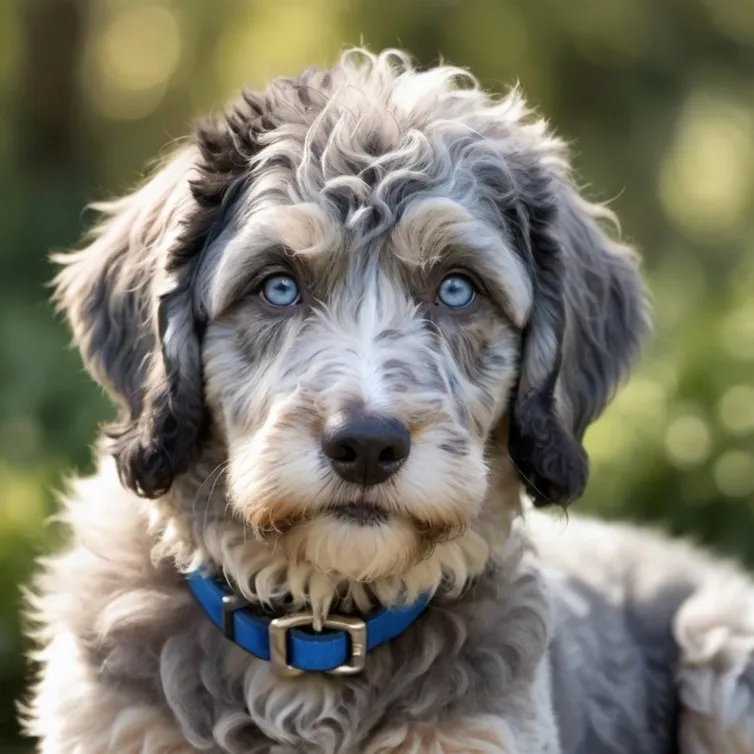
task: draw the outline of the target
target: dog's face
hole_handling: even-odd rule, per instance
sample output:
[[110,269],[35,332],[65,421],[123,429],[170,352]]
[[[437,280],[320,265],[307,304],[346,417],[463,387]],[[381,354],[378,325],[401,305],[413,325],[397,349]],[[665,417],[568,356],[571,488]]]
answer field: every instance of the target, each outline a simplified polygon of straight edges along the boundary
[[365,581],[402,574],[438,544],[474,525],[490,495],[493,478],[511,458],[534,501],[564,503],[582,493],[588,471],[580,441],[586,425],[600,412],[625,371],[645,327],[641,292],[632,256],[609,240],[596,222],[607,213],[581,199],[571,185],[561,144],[528,116],[516,94],[496,103],[476,88],[458,89],[454,68],[417,73],[401,58],[388,54],[360,60],[348,55],[332,71],[274,83],[263,95],[247,94],[227,117],[199,128],[196,145],[186,148],[140,191],[110,206],[109,217],[91,247],[68,258],[58,288],[90,368],[123,405],[122,421],[109,432],[123,481],[142,494],[157,498],[196,463],[209,444],[221,446],[225,496],[234,516],[259,538],[273,541],[291,560],[306,561],[319,571]]
[[[369,224],[382,197],[379,181],[373,189],[374,203],[361,205],[366,227],[349,227],[349,215],[338,206],[337,187],[328,201],[303,193],[292,170],[275,177],[287,194],[249,192],[252,211],[229,243],[221,245],[209,292],[208,326],[203,343],[207,402],[227,442],[229,500],[238,514],[260,536],[275,536],[292,557],[305,559],[328,571],[348,567],[350,577],[363,580],[405,569],[441,538],[453,537],[476,518],[487,489],[486,447],[515,382],[522,331],[532,304],[531,282],[505,231],[487,221],[482,203],[467,200],[468,207],[436,190],[417,191],[381,230]],[[407,166],[402,154],[386,167],[387,184]]]

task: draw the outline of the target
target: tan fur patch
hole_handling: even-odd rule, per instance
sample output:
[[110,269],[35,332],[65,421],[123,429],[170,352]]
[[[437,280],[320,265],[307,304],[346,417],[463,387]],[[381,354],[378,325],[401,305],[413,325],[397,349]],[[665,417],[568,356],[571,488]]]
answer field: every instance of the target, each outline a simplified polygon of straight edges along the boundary
[[680,751],[686,754],[752,754],[754,750],[754,743],[745,731],[737,726],[725,729],[721,721],[713,715],[708,715],[685,709],[681,716],[680,731]]

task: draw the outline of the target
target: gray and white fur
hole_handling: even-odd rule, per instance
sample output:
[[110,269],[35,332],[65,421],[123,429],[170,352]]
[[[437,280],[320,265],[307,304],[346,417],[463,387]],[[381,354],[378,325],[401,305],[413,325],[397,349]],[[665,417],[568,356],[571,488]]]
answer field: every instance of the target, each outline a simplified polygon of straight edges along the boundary
[[[739,569],[647,532],[571,517],[567,525],[521,503],[565,505],[582,494],[589,471],[581,437],[624,379],[647,331],[647,311],[634,253],[610,235],[613,214],[583,198],[572,180],[565,145],[527,109],[519,91],[495,100],[465,71],[445,66],[419,72],[404,54],[347,52],[334,67],[274,81],[263,92],[245,92],[225,115],[208,121],[135,193],[98,207],[104,217],[84,249],[58,258],[57,301],[67,315],[87,368],[118,404],[118,419],[105,428],[96,475],[74,482],[63,503],[71,538],[66,550],[46,560],[29,596],[40,676],[24,709],[25,724],[44,754],[180,754],[194,752],[346,754],[700,753],[754,753],[754,585]],[[427,590],[434,595],[429,609],[403,636],[371,653],[361,675],[283,677],[221,636],[189,596],[183,574],[200,566],[216,570],[250,601],[281,614],[309,609],[318,628],[328,615],[411,601]],[[411,450],[400,469],[381,484],[366,486],[339,478],[322,451],[322,431],[334,414],[354,410],[397,420],[410,431]],[[441,281],[460,270],[477,288],[472,305],[454,311],[437,299]],[[274,307],[260,292],[275,273],[295,279],[301,296],[294,306]],[[341,512],[360,505],[380,514],[357,521]]]

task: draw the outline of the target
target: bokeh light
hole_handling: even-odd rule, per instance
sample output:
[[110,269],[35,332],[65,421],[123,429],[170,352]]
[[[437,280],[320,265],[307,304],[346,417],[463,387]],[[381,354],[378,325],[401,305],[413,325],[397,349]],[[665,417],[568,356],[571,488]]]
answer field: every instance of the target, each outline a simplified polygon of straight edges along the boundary
[[[338,4],[324,0],[306,0],[271,2],[255,0],[246,4],[240,17],[225,30],[217,45],[213,63],[217,84],[222,91],[233,91],[247,85],[258,86],[274,75],[291,75],[311,65],[324,63],[340,38]],[[284,29],[282,39],[280,33]]]
[[702,240],[719,240],[720,235],[730,237],[740,225],[750,205],[752,182],[752,162],[754,158],[754,121],[750,110],[735,102],[707,93],[695,93],[686,104],[679,120],[673,144],[661,166],[660,179],[660,199],[671,221],[683,232]]
[[130,119],[141,118],[155,110],[163,98],[171,77],[179,64],[181,51],[181,36],[177,17],[169,5],[135,0],[131,3],[122,3],[109,9],[101,26],[95,30],[91,41],[90,80],[89,92],[95,105],[104,116],[117,119]]
[[719,400],[718,411],[721,422],[728,431],[735,434],[743,434],[754,432],[754,387],[747,385],[737,385],[728,389]]
[[665,432],[665,445],[670,461],[675,465],[682,467],[692,467],[700,464],[708,458],[711,451],[712,443],[711,433],[708,424],[698,416],[687,415],[676,418],[672,421]]
[[732,497],[742,497],[754,492],[754,454],[740,450],[732,450],[721,455],[714,465],[714,476],[718,487],[723,494]]

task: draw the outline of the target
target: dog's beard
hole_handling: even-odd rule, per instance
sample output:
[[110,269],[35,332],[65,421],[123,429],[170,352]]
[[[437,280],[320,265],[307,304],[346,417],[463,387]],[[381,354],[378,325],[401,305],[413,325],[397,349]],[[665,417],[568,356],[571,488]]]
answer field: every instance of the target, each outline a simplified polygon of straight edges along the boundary
[[367,582],[389,577],[398,577],[428,555],[432,546],[429,540],[418,531],[411,521],[399,516],[376,516],[376,520],[363,523],[340,515],[338,511],[328,511],[320,515],[292,526],[278,541],[288,559],[293,563],[307,562],[319,571],[339,579]]
[[308,564],[337,581],[347,580],[368,583],[381,579],[401,576],[418,563],[430,556],[438,544],[452,541],[463,535],[466,526],[459,521],[442,523],[426,521],[390,509],[383,505],[361,499],[353,502],[329,504],[309,513],[271,522],[267,528],[257,527],[255,531],[257,538],[270,544],[293,565]]
[[430,557],[438,546],[450,544],[461,538],[474,522],[481,503],[457,507],[448,502],[438,503],[432,508],[400,499],[383,499],[374,492],[370,497],[339,501],[309,499],[304,506],[289,494],[284,496],[268,495],[256,499],[251,506],[233,505],[237,519],[257,540],[268,545],[278,556],[283,556],[292,568],[307,567],[327,577],[334,583],[357,582],[366,585],[385,580],[399,582],[407,574]]
[[268,544],[294,567],[306,565],[329,577],[335,582],[357,582],[367,585],[379,580],[398,579],[430,556],[438,545],[452,542],[463,536],[468,524],[460,519],[439,521],[426,520],[390,509],[386,506],[364,500],[324,505],[315,510],[285,517],[268,519],[266,525],[259,525],[262,519],[256,518],[253,530],[257,539]]
[[486,507],[480,516],[453,530],[438,528],[395,512],[380,515],[368,510],[366,522],[355,517],[353,512],[331,504],[262,532],[252,533],[247,517],[237,507],[233,516],[212,519],[202,530],[199,549],[192,545],[193,539],[171,506],[156,508],[152,528],[159,536],[154,557],[173,557],[183,570],[192,571],[208,561],[217,566],[250,602],[294,611],[310,609],[321,623],[331,609],[367,612],[377,605],[411,604],[423,594],[433,594],[439,589],[449,596],[458,595],[468,582],[483,569],[496,540],[505,538],[504,511]]

